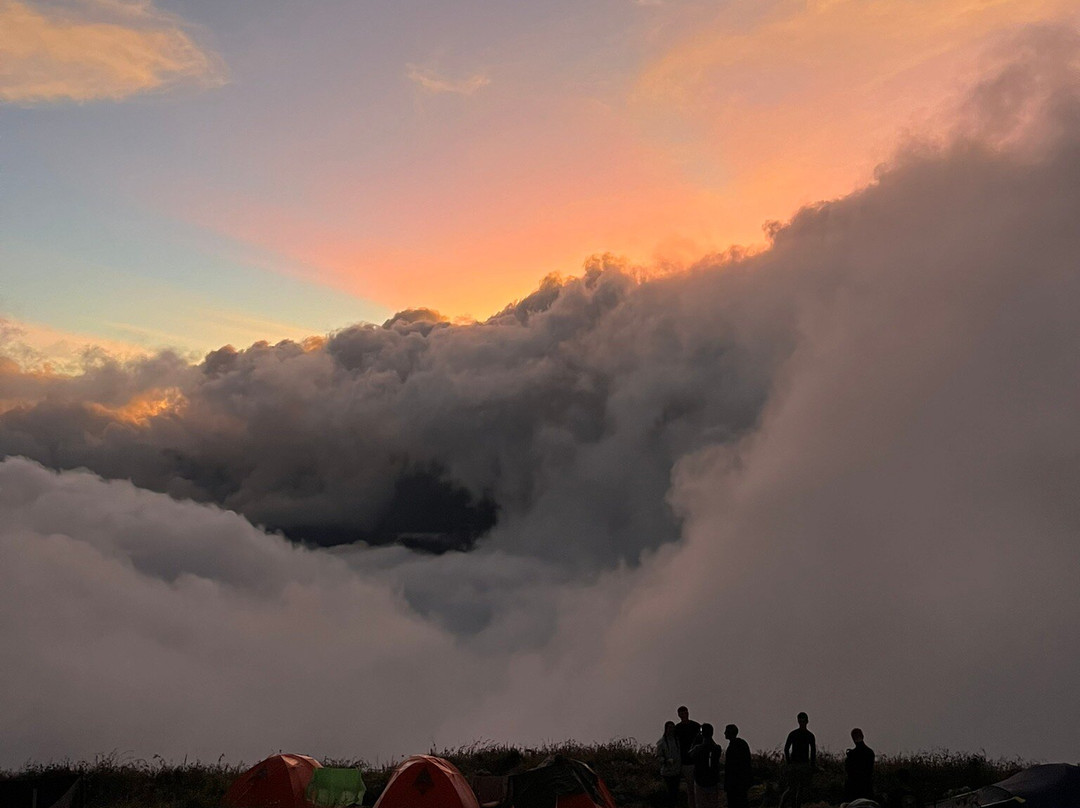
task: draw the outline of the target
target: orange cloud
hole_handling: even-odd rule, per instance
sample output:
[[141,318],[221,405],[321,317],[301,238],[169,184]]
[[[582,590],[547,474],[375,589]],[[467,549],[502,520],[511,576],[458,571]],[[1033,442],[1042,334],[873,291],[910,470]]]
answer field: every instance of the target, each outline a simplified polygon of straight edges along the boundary
[[179,412],[185,407],[187,400],[177,387],[150,390],[137,395],[121,406],[112,407],[96,403],[87,404],[89,409],[97,413],[134,426],[144,426],[153,418],[162,414]]
[[220,60],[200,47],[185,30],[180,20],[156,9],[150,1],[136,4],[114,0],[86,0],[82,3],[40,8],[20,0],[0,0],[0,102],[24,104],[121,98],[184,81],[210,86],[220,85],[225,80]]

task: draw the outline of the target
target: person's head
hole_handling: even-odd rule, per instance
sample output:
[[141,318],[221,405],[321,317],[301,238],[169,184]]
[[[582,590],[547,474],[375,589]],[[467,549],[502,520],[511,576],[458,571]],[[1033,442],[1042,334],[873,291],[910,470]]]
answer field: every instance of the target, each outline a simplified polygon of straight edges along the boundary
[[728,724],[725,728],[724,733],[725,738],[729,740],[735,739],[738,735],[738,729],[736,725],[732,724]]
[[853,728],[850,733],[852,739],[854,743],[859,743],[864,741],[864,735],[863,731],[859,728]]
[[677,714],[680,720],[684,722],[689,720],[689,712],[687,706],[680,706],[677,710]]
[[797,716],[797,721],[800,727],[805,728],[808,723],[808,715],[804,712],[800,712]]
[[701,726],[701,733],[703,738],[707,740],[712,739],[714,733],[714,729],[712,725],[708,723],[703,723]]
[[671,721],[666,721],[664,725],[664,734],[669,735],[673,734],[675,729],[675,722]]

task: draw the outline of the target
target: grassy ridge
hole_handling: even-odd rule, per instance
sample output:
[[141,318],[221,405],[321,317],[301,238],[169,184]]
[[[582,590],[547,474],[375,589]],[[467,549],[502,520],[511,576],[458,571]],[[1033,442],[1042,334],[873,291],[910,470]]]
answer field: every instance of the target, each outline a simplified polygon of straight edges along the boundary
[[[161,759],[126,761],[113,754],[87,764],[66,762],[27,766],[20,772],[0,772],[0,781],[39,775],[83,774],[87,808],[217,808],[229,784],[246,766],[199,762],[170,763]],[[531,768],[555,753],[577,758],[592,766],[607,783],[619,808],[661,808],[665,799],[658,773],[658,762],[650,746],[644,746],[629,738],[601,744],[584,745],[572,742],[522,749],[486,742],[435,753],[452,761],[465,774],[506,774]],[[874,785],[880,794],[894,787],[896,772],[903,767],[911,772],[913,784],[928,803],[956,790],[976,788],[1005,778],[1027,765],[1019,759],[989,759],[984,755],[941,751],[878,759]],[[769,808],[779,803],[779,752],[759,752],[754,755],[755,788],[751,791],[751,808]],[[819,754],[819,769],[810,799],[823,804],[837,805],[841,802],[844,777],[843,755]],[[371,805],[381,792],[393,770],[394,764],[372,766],[361,759],[323,760],[324,765],[360,767],[369,790],[364,803]]]

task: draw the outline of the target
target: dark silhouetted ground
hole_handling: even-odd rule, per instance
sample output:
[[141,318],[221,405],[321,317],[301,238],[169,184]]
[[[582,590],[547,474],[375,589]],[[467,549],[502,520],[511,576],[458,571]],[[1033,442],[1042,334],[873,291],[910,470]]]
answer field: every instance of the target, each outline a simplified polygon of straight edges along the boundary
[[[115,753],[90,763],[66,762],[29,765],[19,772],[0,772],[0,782],[36,776],[81,773],[83,777],[82,805],[76,808],[217,808],[227,787],[237,774],[258,761],[236,764],[195,762],[171,763],[158,758],[147,760],[125,760]],[[653,749],[628,738],[597,745],[585,745],[569,742],[532,749],[522,749],[486,742],[435,753],[452,761],[466,776],[481,773],[500,775],[531,768],[555,753],[585,761],[605,779],[619,808],[662,808],[664,791]],[[896,770],[909,769],[913,783],[927,803],[944,797],[947,793],[977,788],[1003,779],[1028,765],[1020,759],[989,759],[984,755],[940,751],[896,757],[878,756],[874,787],[880,796],[894,786]],[[807,807],[841,804],[844,779],[843,754],[818,753],[819,769]],[[750,793],[750,808],[770,808],[779,804],[779,751],[754,753],[754,786]],[[373,764],[358,759],[322,760],[325,765],[360,767],[368,787],[365,804],[372,804],[387,782],[396,762]],[[309,750],[282,750],[303,753]]]

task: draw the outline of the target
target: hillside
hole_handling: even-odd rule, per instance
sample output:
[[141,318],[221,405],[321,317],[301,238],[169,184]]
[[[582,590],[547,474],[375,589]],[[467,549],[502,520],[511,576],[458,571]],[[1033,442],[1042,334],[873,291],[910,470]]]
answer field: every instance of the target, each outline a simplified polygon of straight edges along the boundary
[[[85,808],[217,808],[229,783],[248,765],[183,761],[177,764],[158,758],[147,760],[125,760],[115,753],[92,762],[32,764],[20,771],[0,773],[0,782],[36,776],[83,774]],[[501,775],[531,768],[555,753],[586,761],[607,783],[619,808],[660,808],[663,804],[663,790],[653,749],[632,739],[621,739],[598,745],[583,745],[572,741],[535,748],[522,749],[493,743],[478,743],[435,753],[452,761],[466,776],[483,773]],[[988,759],[985,755],[937,751],[901,756],[879,756],[874,785],[879,793],[887,793],[894,783],[897,770],[909,769],[913,782],[927,803],[958,790],[978,787],[1003,779],[1026,765],[1020,759]],[[758,752],[754,754],[755,786],[751,793],[752,808],[769,808],[779,803],[779,752]],[[821,753],[812,800],[829,806],[842,802],[843,754]],[[373,804],[393,771],[395,762],[374,764],[357,760],[323,760],[326,765],[360,767],[368,787],[365,804]]]

